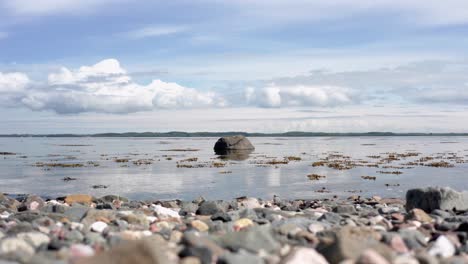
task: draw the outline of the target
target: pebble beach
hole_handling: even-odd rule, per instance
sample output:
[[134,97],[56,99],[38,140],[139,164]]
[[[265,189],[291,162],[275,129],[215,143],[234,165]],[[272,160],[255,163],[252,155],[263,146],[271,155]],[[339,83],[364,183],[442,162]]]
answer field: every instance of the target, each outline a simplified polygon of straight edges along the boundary
[[53,199],[44,199],[35,195],[12,196],[0,194],[0,263],[180,263],[286,263],[290,264],[305,263],[398,263],[402,264],[423,263],[468,263],[468,251],[468,194],[447,188],[409,189],[405,199],[351,196],[346,199],[284,200],[277,196],[269,200],[246,197],[241,197],[231,200],[206,200],[201,197],[192,201],[169,200],[163,201],[131,201],[123,197],[109,195],[98,198],[82,194],[75,194]]

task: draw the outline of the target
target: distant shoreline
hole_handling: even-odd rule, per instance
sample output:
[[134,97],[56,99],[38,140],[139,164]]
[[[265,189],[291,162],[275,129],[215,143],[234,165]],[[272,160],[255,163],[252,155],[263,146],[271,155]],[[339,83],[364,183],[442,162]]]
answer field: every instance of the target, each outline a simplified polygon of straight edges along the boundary
[[382,132],[349,133],[338,133],[316,132],[296,132],[296,131],[281,133],[258,133],[236,132],[180,132],[177,131],[173,132],[137,132],[115,133],[78,134],[6,134],[0,135],[1,138],[14,138],[33,137],[37,138],[42,137],[55,138],[74,137],[78,138],[83,137],[119,137],[123,138],[130,137],[140,137],[144,138],[157,137],[176,137],[180,138],[197,137],[219,137],[237,135],[243,135],[249,137],[373,137],[377,136],[382,137],[402,137],[441,136],[468,136],[468,133],[404,133]]

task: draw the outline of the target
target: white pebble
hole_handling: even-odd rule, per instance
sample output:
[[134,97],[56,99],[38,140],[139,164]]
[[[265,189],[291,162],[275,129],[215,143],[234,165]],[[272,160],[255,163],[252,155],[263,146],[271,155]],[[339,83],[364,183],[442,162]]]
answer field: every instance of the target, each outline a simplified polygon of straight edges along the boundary
[[108,226],[108,224],[104,222],[100,221],[98,221],[96,222],[91,225],[91,231],[97,232],[98,233],[102,233]]
[[0,215],[0,219],[7,219],[10,215],[11,214],[6,211],[2,212]]
[[439,236],[435,242],[429,250],[428,253],[433,256],[440,256],[444,258],[452,257],[455,253],[456,251],[455,247],[452,243],[447,237],[442,235],[443,236]]
[[180,217],[179,213],[171,209],[163,207],[164,206],[158,205],[152,205],[153,209],[157,214],[159,217],[166,218],[180,218]]

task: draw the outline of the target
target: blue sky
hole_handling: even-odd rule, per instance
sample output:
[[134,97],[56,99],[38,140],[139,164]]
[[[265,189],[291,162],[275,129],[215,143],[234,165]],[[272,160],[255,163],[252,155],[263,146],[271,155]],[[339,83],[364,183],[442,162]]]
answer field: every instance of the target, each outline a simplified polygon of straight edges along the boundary
[[3,121],[0,128],[5,133],[41,133],[125,131],[164,131],[173,130],[202,131],[239,130],[269,132],[293,130],[343,132],[369,131],[468,132],[458,121],[468,116],[468,2],[460,0],[393,1],[349,0],[326,1],[234,0],[230,1],[210,0],[135,1],[125,0],[0,0],[0,117]]

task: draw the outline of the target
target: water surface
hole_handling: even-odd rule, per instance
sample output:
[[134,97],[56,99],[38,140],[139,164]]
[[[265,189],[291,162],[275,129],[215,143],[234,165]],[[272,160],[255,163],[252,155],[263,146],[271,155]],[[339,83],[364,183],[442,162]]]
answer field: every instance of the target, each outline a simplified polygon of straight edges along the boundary
[[[468,138],[464,137],[314,137],[310,138],[249,138],[257,149],[245,160],[221,160],[212,150],[217,138],[0,138],[0,152],[13,152],[17,155],[0,155],[0,191],[14,194],[31,193],[53,197],[74,193],[87,193],[97,196],[116,194],[135,199],[193,199],[200,195],[210,199],[230,199],[240,196],[271,198],[274,194],[286,198],[314,198],[336,196],[345,197],[355,194],[364,196],[403,197],[407,189],[426,186],[449,186],[459,190],[468,189]],[[423,166],[401,169],[386,169],[361,166],[345,170],[337,170],[326,166],[312,167],[313,163],[331,155],[344,155],[353,160],[376,161],[368,156],[385,156],[390,152],[401,153],[418,153],[418,156],[405,158],[389,163],[390,166],[398,166],[428,156],[446,160],[455,166],[448,168],[438,168]],[[287,164],[268,165],[264,163],[274,160],[282,160],[287,156],[299,157],[301,161],[291,161]],[[84,167],[40,167],[40,164],[80,164]],[[319,174],[327,177],[317,181],[308,180],[308,174]],[[399,171],[403,174],[382,174],[377,171]],[[150,160],[151,164],[133,164],[139,160]],[[176,164],[184,164],[201,168],[182,168]],[[375,176],[376,180],[364,180],[360,176]],[[93,189],[93,185],[106,185],[106,189]],[[198,158],[197,162],[180,162],[190,158]],[[77,178],[72,181],[63,181],[64,177]],[[189,149],[198,151],[173,151],[173,150]],[[225,167],[217,167],[212,164],[225,164]],[[446,158],[457,156],[456,160]]]

